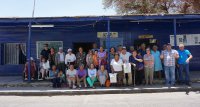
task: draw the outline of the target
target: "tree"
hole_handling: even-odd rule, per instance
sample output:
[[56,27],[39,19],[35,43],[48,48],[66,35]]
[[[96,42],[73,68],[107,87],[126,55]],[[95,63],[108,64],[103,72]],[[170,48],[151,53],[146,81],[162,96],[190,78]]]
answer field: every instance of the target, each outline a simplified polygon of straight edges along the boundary
[[110,8],[114,8],[118,14],[150,14],[167,13],[165,14],[174,13],[200,13],[200,0],[103,0],[103,4],[105,9]]

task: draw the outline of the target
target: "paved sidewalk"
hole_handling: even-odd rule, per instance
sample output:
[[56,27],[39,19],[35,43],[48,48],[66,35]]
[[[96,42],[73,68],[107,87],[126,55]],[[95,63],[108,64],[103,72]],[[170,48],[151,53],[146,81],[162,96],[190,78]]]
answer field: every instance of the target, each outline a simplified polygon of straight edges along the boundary
[[84,89],[78,90],[80,89],[73,89],[73,90],[66,87],[60,88],[52,88],[52,83],[49,81],[34,81],[30,83],[26,82],[23,81],[21,76],[5,76],[1,77],[0,75],[0,95],[79,95],[98,94],[117,94],[136,93],[147,93],[166,92],[185,92],[196,91],[200,91],[200,72],[195,72],[191,73],[191,78],[193,82],[191,87],[189,87],[185,85],[177,85],[174,87],[167,87],[164,85],[163,84],[164,80],[155,80],[155,85],[150,86],[140,85],[142,86],[128,87],[117,87],[103,88],[97,87],[97,89],[89,89],[91,88]]

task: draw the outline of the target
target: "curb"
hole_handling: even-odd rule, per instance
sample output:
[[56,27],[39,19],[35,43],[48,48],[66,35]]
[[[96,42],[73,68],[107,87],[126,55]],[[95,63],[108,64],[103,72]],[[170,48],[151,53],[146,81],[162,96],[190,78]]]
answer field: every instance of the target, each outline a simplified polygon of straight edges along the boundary
[[186,92],[186,94],[190,92],[191,91],[200,91],[200,87],[190,87],[172,88],[167,87],[165,88],[161,88],[163,89],[157,88],[153,89],[149,88],[139,89],[135,88],[117,89],[95,89],[71,90],[20,90],[0,91],[0,95],[21,96],[49,96],[66,95],[89,95],[106,94],[128,94],[145,93],[155,93],[172,92]]

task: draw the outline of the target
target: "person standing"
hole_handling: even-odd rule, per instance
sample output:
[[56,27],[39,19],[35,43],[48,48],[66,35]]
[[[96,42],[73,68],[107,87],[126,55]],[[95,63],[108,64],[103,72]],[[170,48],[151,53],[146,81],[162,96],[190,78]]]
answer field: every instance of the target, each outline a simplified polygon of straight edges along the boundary
[[140,46],[140,49],[138,50],[138,54],[142,56],[143,57],[146,53],[146,46],[143,42]]
[[[127,51],[125,46],[124,48],[123,46],[122,51],[120,55],[120,59],[122,59],[123,63],[124,64],[128,64],[129,62],[129,57],[132,55],[128,52]],[[128,85],[132,85],[132,73],[131,72],[129,73],[125,73],[124,76],[124,81],[123,79],[124,85],[127,85],[127,81],[128,81]],[[128,75],[128,78],[126,78],[126,75]]]
[[94,52],[93,59],[93,63],[96,69],[98,69],[99,64],[98,59],[98,51],[96,49]]
[[162,67],[162,63],[160,57],[160,51],[159,53],[158,48],[155,44],[153,47],[153,51],[152,49],[151,54],[153,55],[154,59],[154,68],[155,76],[159,78],[157,79],[161,79],[162,75],[161,76]]
[[87,67],[89,68],[92,63],[93,65],[94,60],[93,62],[93,51],[91,50],[89,50],[87,55],[86,58]]
[[65,59],[65,64],[69,69],[69,65],[75,65],[76,57],[72,52],[72,49],[68,48],[70,49],[67,50],[68,54],[66,54]]
[[146,51],[146,53],[143,58],[144,62],[145,77],[146,85],[150,84],[151,86],[153,83],[153,79],[154,65],[154,58],[152,54],[151,56],[151,52],[150,48],[147,48]]
[[48,60],[50,52],[50,49],[48,48],[48,44],[44,44],[44,49],[41,51],[40,56],[40,61],[42,61],[42,58],[45,58],[45,60]]
[[65,75],[65,53],[63,52],[63,48],[61,47],[59,47],[59,51],[56,55],[56,64],[60,72],[61,69]]
[[167,49],[162,52],[160,58],[163,59],[164,63],[165,76],[166,80],[166,85],[175,85],[175,69],[176,59],[180,58],[179,57],[179,55],[177,51],[173,49],[171,49],[171,45],[169,42],[167,45]]
[[[193,57],[189,50],[188,50],[184,48],[184,44],[180,44],[179,47],[178,53],[179,53],[178,65],[179,69],[179,80],[182,85],[184,83],[189,86],[191,85],[190,83],[189,68],[189,63],[190,61]],[[185,71],[185,81],[183,78],[183,71]]]
[[143,59],[141,55],[138,55],[136,50],[135,49],[132,53],[132,54],[129,58],[129,62],[130,62],[132,66],[131,65],[132,69],[132,73],[133,73],[132,75],[134,75],[134,69],[135,71],[136,69],[135,74],[135,76],[134,76],[136,85],[141,85],[143,80],[144,70],[144,68]]
[[100,69],[101,64],[102,65],[106,66],[107,62],[107,54],[103,47],[101,46],[98,53],[98,61],[99,65],[98,63]]
[[56,57],[55,49],[53,48],[51,48],[50,51],[49,57],[48,57],[50,65],[50,70],[54,64],[55,66],[55,55]]
[[114,60],[114,56],[116,52],[116,51],[114,47],[111,47],[110,50],[110,54],[109,52],[110,56],[110,62],[113,58]]
[[81,47],[80,46],[79,51],[76,55],[76,66],[79,67],[79,65],[84,64],[85,67],[86,65],[86,54],[87,53],[83,52],[83,48]]

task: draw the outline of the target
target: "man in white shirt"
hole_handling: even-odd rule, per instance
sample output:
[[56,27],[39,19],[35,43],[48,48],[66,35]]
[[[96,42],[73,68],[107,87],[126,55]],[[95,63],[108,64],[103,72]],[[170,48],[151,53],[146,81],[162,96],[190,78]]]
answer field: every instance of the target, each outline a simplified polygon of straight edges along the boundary
[[76,56],[72,53],[72,49],[69,48],[68,50],[68,54],[66,54],[65,59],[65,63],[67,66],[70,65],[74,65],[76,60]]
[[63,48],[61,47],[59,47],[59,52],[57,53],[55,58],[56,64],[59,70],[63,70],[61,71],[65,72],[65,53],[63,52]]
[[[131,55],[131,53],[127,52],[126,47],[124,47],[123,46],[122,51],[120,55],[120,59],[121,58],[125,66],[126,63],[128,66],[129,62],[129,58]],[[123,81],[125,85],[127,85],[127,81],[128,81],[128,85],[132,85],[132,73],[130,72],[128,73],[127,73],[123,76],[125,76]],[[126,78],[126,75],[128,75],[128,78]]]

